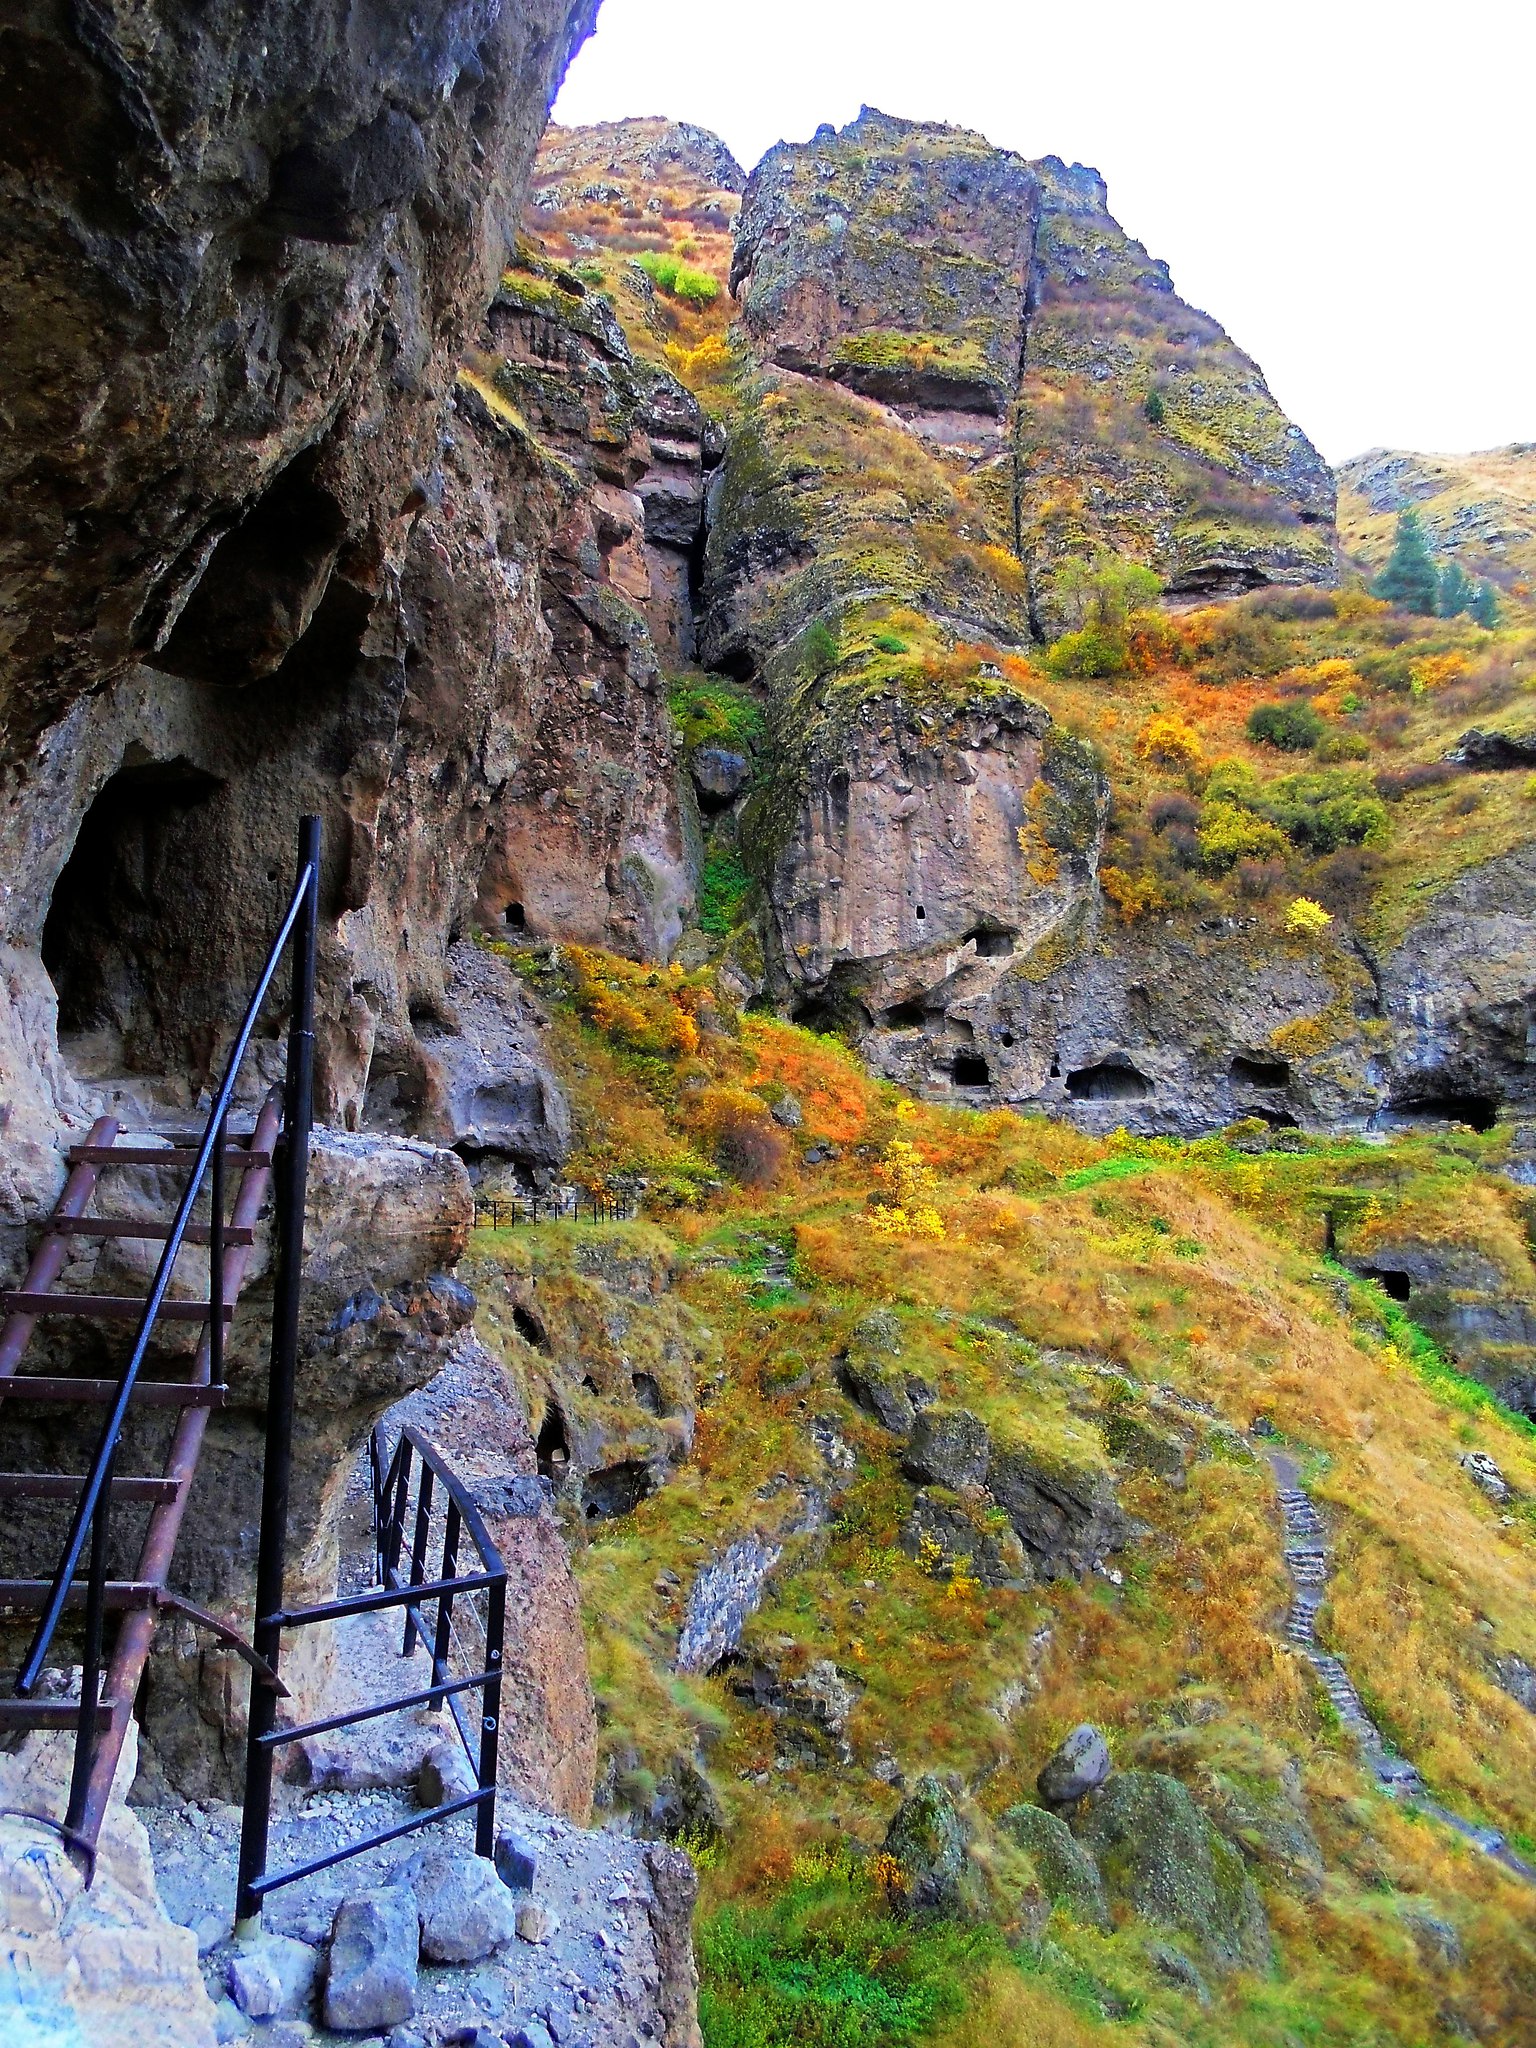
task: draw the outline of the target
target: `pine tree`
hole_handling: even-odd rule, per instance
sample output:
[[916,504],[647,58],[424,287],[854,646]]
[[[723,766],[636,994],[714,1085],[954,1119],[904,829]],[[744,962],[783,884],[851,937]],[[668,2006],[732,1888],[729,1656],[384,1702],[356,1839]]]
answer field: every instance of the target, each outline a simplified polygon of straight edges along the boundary
[[1402,609],[1432,616],[1436,611],[1440,579],[1417,513],[1409,508],[1400,514],[1392,553],[1372,586],[1372,593]]
[[1498,594],[1493,583],[1483,582],[1478,588],[1468,607],[1469,614],[1478,625],[1491,630],[1497,625],[1499,618]]
[[1439,584],[1438,605],[1439,615],[1444,618],[1452,618],[1470,609],[1475,597],[1475,587],[1457,560],[1446,561],[1441,571]]
[[1145,418],[1155,426],[1162,425],[1166,417],[1166,404],[1160,392],[1155,387],[1147,393],[1143,408]]

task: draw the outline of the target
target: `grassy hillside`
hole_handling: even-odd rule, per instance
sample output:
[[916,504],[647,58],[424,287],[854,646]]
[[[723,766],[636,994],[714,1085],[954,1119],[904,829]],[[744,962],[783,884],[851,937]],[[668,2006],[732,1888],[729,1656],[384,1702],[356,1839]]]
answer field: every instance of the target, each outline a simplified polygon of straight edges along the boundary
[[1413,506],[1421,514],[1434,551],[1460,560],[1469,573],[1490,578],[1515,597],[1527,597],[1536,571],[1536,446],[1518,444],[1466,455],[1440,455],[1377,450],[1342,465],[1338,509],[1341,541],[1350,557],[1374,570],[1390,551],[1398,512]]
[[[1351,2043],[1524,2042],[1536,2001],[1536,1894],[1441,1826],[1392,1804],[1368,1778],[1305,1666],[1283,1643],[1282,1533],[1264,1447],[1286,1446],[1333,1524],[1337,1571],[1321,1625],[1384,1727],[1446,1805],[1536,1851],[1536,1719],[1495,1682],[1495,1658],[1536,1660],[1536,1436],[1457,1372],[1385,1297],[1324,1257],[1324,1212],[1364,1232],[1411,1204],[1449,1233],[1524,1235],[1517,1189],[1496,1177],[1498,1134],[1381,1143],[1267,1139],[1248,1127],[1194,1143],[1090,1139],[1045,1119],[939,1110],[903,1101],[834,1041],[731,1010],[708,977],[562,949],[514,956],[555,1009],[554,1037],[577,1113],[576,1179],[648,1183],[646,1222],[480,1232],[472,1264],[485,1326],[531,1386],[541,1365],[507,1308],[528,1275],[666,1253],[678,1302],[713,1335],[692,1453],[661,1489],[615,1520],[574,1521],[611,1801],[634,1810],[701,1772],[685,1832],[703,1871],[700,1944],[709,2048],[902,2042]],[[1046,1878],[1001,1824],[1064,1731],[1086,1718],[1106,1729],[1118,1764],[1178,1777],[1244,1855],[1274,1930],[1274,1969],[1189,1970],[1189,1943],[1120,1908],[1107,1928],[1051,1898]],[[910,1382],[984,1421],[996,1451],[1117,1508],[1130,1533],[1095,1569],[1053,1577],[1004,1561],[1001,1519],[979,1494],[950,1496],[975,1546],[912,1537],[917,1488],[870,1403]],[[881,1851],[890,1816],[923,1771],[943,1775],[972,1835],[963,1911],[940,1920],[903,1917],[900,1870]],[[699,1564],[747,1534],[784,1546],[736,1661],[707,1678],[673,1670],[683,1604]],[[1493,1457],[1515,1492],[1501,1511],[1459,1462],[1474,1448]]]

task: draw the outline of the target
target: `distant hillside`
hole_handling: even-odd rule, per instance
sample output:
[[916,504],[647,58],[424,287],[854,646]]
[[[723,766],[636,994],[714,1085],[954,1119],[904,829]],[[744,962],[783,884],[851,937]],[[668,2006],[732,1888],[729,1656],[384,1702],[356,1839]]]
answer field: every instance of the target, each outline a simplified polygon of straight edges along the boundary
[[1516,443],[1502,448],[1464,455],[1423,454],[1375,448],[1339,467],[1338,526],[1346,551],[1364,565],[1376,566],[1389,551],[1397,514],[1410,505],[1419,510],[1437,553],[1456,556],[1470,572],[1491,578],[1507,589],[1536,577],[1536,443]]

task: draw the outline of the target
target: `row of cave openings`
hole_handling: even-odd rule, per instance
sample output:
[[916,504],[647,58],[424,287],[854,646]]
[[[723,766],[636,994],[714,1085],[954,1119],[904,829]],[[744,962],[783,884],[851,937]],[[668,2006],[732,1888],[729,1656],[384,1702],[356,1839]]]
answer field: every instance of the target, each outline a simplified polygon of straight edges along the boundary
[[[631,1457],[590,1472],[581,1478],[579,1497],[583,1516],[589,1521],[611,1519],[631,1512],[656,1488],[657,1474],[648,1462]],[[547,1394],[534,1444],[536,1468],[557,1494],[565,1490],[572,1476],[572,1435],[566,1411],[556,1394]],[[545,1355],[551,1350],[547,1332],[537,1315],[522,1303],[513,1303],[511,1313],[515,1329],[527,1344]],[[634,1400],[646,1413],[659,1417],[666,1413],[661,1386],[652,1374],[639,1369],[630,1375]],[[600,1391],[590,1375],[582,1381],[584,1391],[595,1396]]]

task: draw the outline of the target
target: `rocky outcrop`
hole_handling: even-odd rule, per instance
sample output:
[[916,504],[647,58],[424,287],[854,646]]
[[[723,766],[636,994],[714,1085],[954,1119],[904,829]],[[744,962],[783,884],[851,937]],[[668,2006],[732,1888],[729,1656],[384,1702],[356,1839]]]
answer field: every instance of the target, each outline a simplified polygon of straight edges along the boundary
[[1122,1901],[1140,1916],[1177,1930],[1195,1944],[1205,1962],[1219,1970],[1266,1968],[1273,1956],[1272,1936],[1260,1896],[1237,1851],[1211,1825],[1178,1780],[1158,1772],[1129,1771],[1113,1776],[1093,1798],[1075,1833],[1094,1857],[1111,1900]]
[[777,144],[747,181],[730,277],[749,337],[776,366],[831,378],[897,406],[906,419],[934,413],[1006,414],[1014,394],[1039,205],[1038,182],[1026,162],[965,131],[889,119],[868,108],[841,133],[824,125],[807,145]]
[[482,1326],[515,1376],[536,1442],[537,1469],[548,1479],[563,1512],[577,1525],[627,1513],[666,1482],[694,1443],[698,1373],[715,1348],[712,1336],[674,1293],[670,1247],[645,1224],[586,1233],[568,1242],[515,1244],[486,1265],[469,1269],[482,1293]]
[[214,2048],[215,2010],[198,1967],[196,1935],[168,1919],[160,1897],[145,1828],[123,1801],[136,1767],[136,1725],[132,1722],[103,1826],[94,1876],[89,1889],[55,1829],[24,1816],[35,1814],[60,1822],[66,1806],[73,1742],[65,1735],[33,1734],[11,1755],[0,1755],[0,2002],[0,2038],[15,2042],[81,2041],[98,2048],[131,2048],[144,2038],[145,2016],[153,2012],[156,2039],[170,2048]]
[[1325,461],[1274,401],[1257,366],[1234,345],[1214,319],[1179,300],[1167,268],[1124,232],[1109,213],[1106,187],[1096,171],[1048,157],[1032,167],[1040,188],[1037,253],[1023,357],[1020,504],[1021,542],[1033,569],[1037,614],[1049,632],[1070,623],[1053,588],[1053,568],[1065,556],[1104,547],[1157,568],[1171,596],[1226,596],[1265,584],[1331,583],[1335,574],[1334,482]]
[[[777,970],[809,1022],[836,1015],[876,1041],[884,1069],[909,1083],[986,1090],[993,1080],[993,1048],[974,1020],[990,1016],[989,997],[1014,964],[1069,923],[1092,889],[1106,796],[1091,751],[1061,732],[1039,705],[1006,693],[977,697],[941,718],[889,698],[869,701],[835,752],[827,743],[807,768],[798,804],[774,859],[771,897]],[[770,806],[783,790],[763,799],[759,833],[766,831]]]

